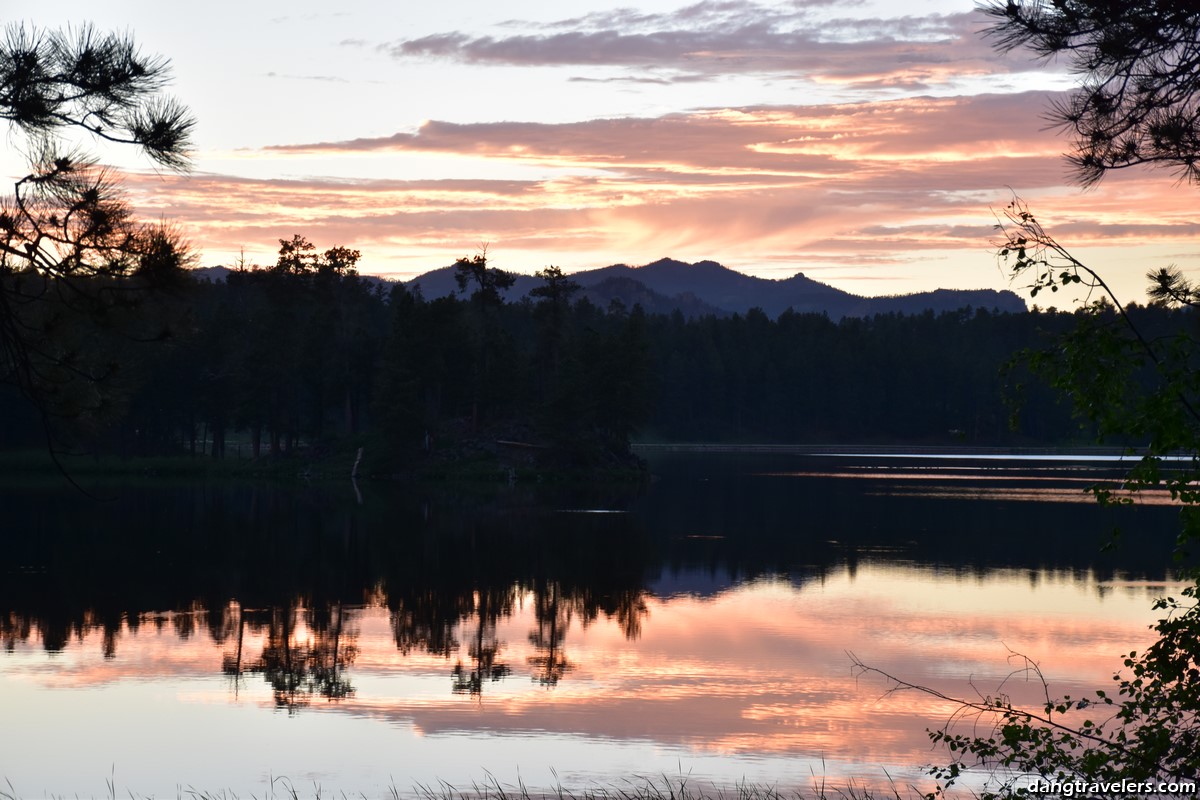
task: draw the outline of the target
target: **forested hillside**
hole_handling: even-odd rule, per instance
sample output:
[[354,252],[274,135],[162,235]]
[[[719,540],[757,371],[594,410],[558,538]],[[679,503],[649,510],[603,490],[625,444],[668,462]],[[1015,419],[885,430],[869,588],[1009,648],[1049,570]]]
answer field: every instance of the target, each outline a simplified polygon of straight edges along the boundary
[[[11,390],[0,396],[6,420],[0,446],[11,448],[44,444],[43,415],[58,444],[85,451],[253,458],[307,457],[362,445],[379,469],[393,470],[425,460],[483,456],[511,447],[542,463],[568,465],[614,464],[628,458],[630,440],[838,443],[1061,443],[1090,441],[1048,389],[1014,358],[1022,349],[1043,347],[1073,324],[1073,314],[1058,312],[999,313],[983,309],[831,320],[827,315],[786,311],[773,320],[762,311],[687,319],[683,313],[649,314],[616,301],[603,308],[583,297],[577,283],[553,267],[539,273],[539,284],[518,304],[502,299],[514,276],[489,268],[485,258],[461,259],[455,267],[462,294],[429,300],[399,284],[391,288],[357,275],[358,251],[335,247],[321,254],[302,237],[282,243],[278,263],[267,269],[234,269],[222,280],[186,279],[177,289],[139,307],[136,326],[90,320],[87,335],[70,335],[71,315],[64,312],[59,344],[69,343],[80,374],[60,379],[53,408],[38,407]],[[1163,334],[1190,324],[1188,313],[1154,307],[1134,310],[1145,327]],[[1005,398],[1024,400],[1016,416]]]
[[[865,317],[880,313],[914,313],[951,311],[968,306],[994,308],[1015,313],[1027,310],[1024,301],[1012,291],[941,289],[897,296],[861,297],[812,279],[799,272],[785,279],[769,279],[743,274],[713,261],[702,261],[691,264],[665,258],[640,267],[616,265],[573,273],[570,278],[581,287],[580,295],[598,303],[619,297],[628,307],[640,303],[646,311],[668,313],[677,308],[687,317],[726,316],[757,308],[773,319],[786,311],[824,313],[836,321],[846,316]],[[409,288],[418,288],[429,299],[456,293],[455,267],[446,267],[423,274],[409,282]],[[539,285],[535,276],[519,275],[503,294],[507,301],[518,302]]]

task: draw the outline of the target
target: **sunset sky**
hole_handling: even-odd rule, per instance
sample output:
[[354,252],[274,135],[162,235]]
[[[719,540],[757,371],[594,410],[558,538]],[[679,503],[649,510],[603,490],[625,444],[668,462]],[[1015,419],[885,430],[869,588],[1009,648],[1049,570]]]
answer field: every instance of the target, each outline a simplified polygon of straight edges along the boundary
[[[1173,263],[1189,271],[1200,269],[1200,228],[1195,219],[1197,190],[1165,171],[1127,171],[1086,192],[1071,183],[1061,154],[1069,143],[1042,119],[1051,96],[1073,85],[1063,66],[996,54],[978,33],[984,20],[969,0],[912,3],[797,0],[792,2],[643,0],[622,9],[590,0],[545,3],[460,0],[431,4],[346,0],[335,4],[213,1],[201,7],[145,2],[48,2],[24,8],[25,22],[50,28],[90,21],[103,30],[130,30],[145,50],[172,59],[175,93],[197,116],[195,171],[188,177],[159,174],[125,153],[104,152],[128,172],[126,185],[143,215],[175,222],[187,233],[205,265],[273,261],[279,240],[299,232],[323,249],[341,244],[363,251],[363,272],[408,278],[474,253],[485,243],[494,266],[529,273],[551,264],[573,271],[619,263],[639,265],[667,256],[688,261],[711,259],[747,273],[781,279],[797,272],[859,294],[876,295],[936,288],[1014,288],[993,256],[995,215],[1018,193],[1058,238],[1105,274],[1123,298],[1142,300],[1146,270]],[[14,175],[19,166],[9,146],[2,165]]]

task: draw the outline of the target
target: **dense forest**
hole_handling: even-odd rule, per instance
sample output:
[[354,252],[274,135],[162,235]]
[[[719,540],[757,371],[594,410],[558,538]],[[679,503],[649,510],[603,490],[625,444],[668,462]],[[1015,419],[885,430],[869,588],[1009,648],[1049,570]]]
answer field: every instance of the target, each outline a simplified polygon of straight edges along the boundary
[[[456,262],[459,295],[426,301],[417,290],[364,278],[356,271],[360,253],[340,246],[321,252],[300,236],[282,242],[277,262],[269,268],[238,267],[218,282],[185,275],[144,302],[112,305],[102,320],[39,306],[38,313],[63,318],[55,331],[55,382],[35,405],[12,390],[0,395],[6,425],[0,447],[38,446],[48,425],[57,443],[86,452],[252,458],[310,456],[363,446],[373,470],[395,470],[423,461],[517,453],[546,464],[593,466],[627,461],[630,441],[702,441],[1049,444],[1089,440],[1046,384],[1025,367],[1020,352],[1049,346],[1076,321],[1066,312],[998,313],[984,309],[832,320],[821,314],[785,312],[773,320],[759,310],[728,316],[649,315],[614,302],[604,309],[577,295],[579,287],[556,267],[537,273],[542,283],[520,302],[505,302],[502,292],[514,276],[488,266],[484,254]],[[1189,326],[1188,312],[1153,306],[1128,309],[1153,336]]]

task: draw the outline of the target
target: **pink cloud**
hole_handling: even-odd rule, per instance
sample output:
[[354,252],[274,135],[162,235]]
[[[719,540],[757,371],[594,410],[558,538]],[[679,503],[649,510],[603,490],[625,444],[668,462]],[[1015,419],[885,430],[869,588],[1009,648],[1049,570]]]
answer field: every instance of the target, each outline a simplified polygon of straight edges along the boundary
[[[487,242],[508,269],[535,270],[550,262],[583,269],[620,261],[639,264],[661,255],[776,268],[789,252],[797,262],[891,265],[892,274],[927,251],[960,251],[982,264],[994,235],[995,214],[1016,192],[1030,199],[1058,236],[1088,244],[1103,241],[1191,243],[1200,239],[1187,196],[1142,173],[1120,174],[1086,195],[1066,186],[1060,141],[1036,121],[1050,94],[1030,92],[1014,95],[911,99],[872,103],[707,109],[658,117],[589,120],[560,124],[521,122],[465,123],[429,121],[415,132],[368,139],[274,146],[262,154],[294,164],[308,158],[377,158],[385,176],[389,158],[432,154],[485,176],[513,167],[535,167],[537,179],[358,180],[333,178],[259,179],[209,174],[187,177],[131,176],[135,200],[146,215],[178,219],[212,260],[231,260],[243,247],[252,258],[270,260],[278,239],[301,233],[323,245],[344,244],[364,249],[367,271],[409,275],[439,267]],[[979,278],[1003,284],[990,270]]]
[[640,79],[668,82],[682,78],[713,77],[741,73],[772,73],[871,88],[919,88],[945,83],[961,76],[1005,72],[1025,68],[1018,59],[980,45],[978,33],[986,20],[978,13],[855,19],[813,15],[812,4],[797,4],[787,8],[743,0],[703,2],[667,13],[643,13],[627,7],[541,25],[510,20],[505,26],[515,32],[496,36],[449,31],[389,42],[378,48],[398,59],[445,59],[474,64],[532,67],[597,66],[639,70]]

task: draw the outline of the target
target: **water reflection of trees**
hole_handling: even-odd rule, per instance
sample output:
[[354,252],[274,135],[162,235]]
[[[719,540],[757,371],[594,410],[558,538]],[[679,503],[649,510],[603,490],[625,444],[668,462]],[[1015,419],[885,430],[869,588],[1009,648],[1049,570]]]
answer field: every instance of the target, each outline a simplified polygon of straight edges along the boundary
[[561,582],[541,579],[498,587],[481,587],[452,592],[433,593],[426,590],[404,592],[385,598],[396,647],[402,654],[423,653],[455,661],[451,671],[453,693],[480,696],[489,684],[513,675],[513,666],[503,657],[506,643],[497,636],[497,624],[514,616],[523,604],[531,605],[535,623],[527,638],[536,652],[526,659],[533,680],[552,688],[577,666],[565,656],[565,641],[574,622],[587,626],[601,617],[614,620],[629,640],[640,636],[642,620],[648,613],[646,602],[647,589],[629,588],[616,593],[598,592],[587,586],[568,586]]
[[535,595],[534,610],[536,627],[529,635],[529,640],[537,652],[526,659],[532,670],[532,679],[547,687],[554,687],[575,665],[567,659],[563,646],[572,618],[573,606],[568,602],[563,602],[559,588],[556,584],[551,584]]
[[390,619],[396,646],[405,657],[414,652],[422,652],[448,659],[460,646],[455,634],[456,621],[469,613],[468,598],[453,595],[447,596],[431,589],[419,589],[382,601],[390,610]]
[[[803,582],[844,567],[876,545],[902,544],[904,557],[982,575],[990,565],[1062,569],[1100,578],[1114,571],[1097,563],[1095,541],[1108,527],[1092,506],[946,502],[931,516],[926,500],[864,493],[861,481],[757,477],[740,467],[733,476],[712,482],[684,471],[660,482],[649,496],[625,489],[475,489],[455,487],[434,491],[365,484],[362,506],[343,486],[296,488],[263,485],[123,487],[116,502],[99,505],[79,495],[38,489],[0,490],[7,523],[0,542],[0,642],[8,651],[32,639],[52,653],[99,631],[103,656],[119,659],[125,638],[145,627],[185,639],[205,635],[223,648],[222,668],[236,690],[251,679],[267,681],[280,707],[297,708],[320,697],[336,700],[354,693],[348,675],[357,651],[357,635],[348,623],[355,605],[387,607],[396,649],[405,657],[432,656],[443,661],[451,690],[474,696],[517,669],[548,689],[569,680],[579,656],[570,652],[570,632],[602,618],[616,622],[628,640],[640,637],[652,584],[687,575],[681,590],[701,593],[761,574],[788,574]],[[1137,521],[1151,521],[1164,511],[1162,547],[1148,533],[1137,552],[1127,548],[1111,558],[1129,575],[1159,577],[1174,535],[1171,509],[1137,509]],[[524,604],[532,604],[532,627],[519,636],[533,651],[517,659],[496,630]],[[560,508],[627,509],[628,514],[560,514]]]
[[511,674],[511,667],[500,660],[500,652],[504,644],[496,636],[496,625],[499,618],[511,616],[515,597],[514,591],[485,591],[474,593],[474,606],[472,613],[475,632],[469,643],[468,654],[472,667],[466,668],[462,660],[458,660],[453,670],[452,691],[457,694],[481,695],[486,681],[498,681]]
[[[275,705],[291,712],[308,705],[315,695],[333,702],[352,696],[354,689],[344,671],[353,664],[358,651],[358,632],[352,629],[344,630],[344,610],[340,603],[316,609],[293,607],[275,608],[265,614],[265,620],[247,619],[239,606],[230,605],[237,618],[233,647],[222,655],[222,672],[232,678],[235,693],[246,674],[260,674],[272,688]],[[263,635],[264,643],[259,656],[247,658],[245,652],[245,635],[248,627],[251,634]]]
[[[186,640],[205,634],[221,647],[221,672],[230,679],[230,690],[236,695],[257,676],[269,685],[275,705],[292,713],[320,698],[335,702],[354,695],[350,673],[359,651],[359,631],[353,621],[357,610],[340,602],[312,605],[298,600],[285,605],[249,611],[236,601],[208,608],[197,601],[175,611],[133,614],[115,619],[86,612],[68,634],[48,640],[35,617],[13,613],[0,618],[0,641],[9,652],[19,643],[42,637],[44,649],[61,650],[69,639],[99,633],[106,658],[116,658],[121,640],[149,624],[159,634]],[[498,625],[530,607],[535,622],[527,637],[535,653],[525,659],[531,680],[551,689],[578,666],[566,654],[566,640],[574,625],[588,626],[602,617],[615,622],[629,640],[638,638],[647,609],[645,588],[629,588],[616,592],[598,592],[587,586],[571,586],[558,581],[541,580],[441,593],[422,587],[390,596],[376,588],[368,599],[387,610],[396,648],[403,656],[432,655],[445,660],[452,693],[480,697],[489,685],[512,675],[515,669],[503,655],[507,644],[498,636]]]
[[11,613],[0,618],[0,639],[3,643],[4,650],[9,653],[14,652],[18,642],[28,641],[33,633],[33,623],[30,617]]

